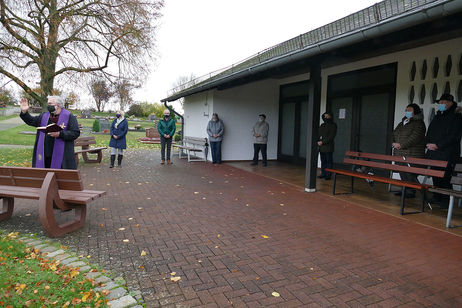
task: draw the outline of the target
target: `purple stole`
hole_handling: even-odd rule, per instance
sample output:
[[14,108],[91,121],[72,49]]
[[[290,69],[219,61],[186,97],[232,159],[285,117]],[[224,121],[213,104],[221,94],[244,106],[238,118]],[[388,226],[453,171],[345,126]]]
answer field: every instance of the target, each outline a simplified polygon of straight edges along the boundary
[[[64,153],[65,141],[60,138],[55,138],[54,143],[52,156],[52,160],[50,168],[57,169],[61,169]],[[45,138],[45,132],[41,131],[40,130],[37,144],[36,155],[35,168],[45,168],[44,146]],[[70,112],[64,109],[62,109],[59,115],[57,124],[67,130],[67,127],[70,115]],[[41,122],[41,126],[47,126],[50,115],[51,113],[47,112],[42,115]]]

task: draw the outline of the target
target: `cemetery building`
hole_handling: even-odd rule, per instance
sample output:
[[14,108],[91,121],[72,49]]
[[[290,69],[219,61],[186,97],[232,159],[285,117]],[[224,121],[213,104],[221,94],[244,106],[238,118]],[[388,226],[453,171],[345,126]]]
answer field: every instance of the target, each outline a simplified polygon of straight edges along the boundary
[[253,155],[251,128],[260,113],[265,113],[270,127],[268,145],[268,159],[288,162],[306,167],[306,191],[314,191],[318,161],[316,139],[321,114],[325,111],[332,111],[338,130],[335,141],[334,163],[341,163],[346,150],[391,154],[391,134],[395,126],[401,121],[406,105],[416,103],[422,108],[427,127],[435,112],[434,100],[444,93],[452,93],[458,102],[462,102],[462,0],[385,0],[341,19],[276,45],[227,68],[195,80],[171,92],[163,101],[168,102],[184,97],[184,136],[206,137],[206,126],[213,113],[218,113],[225,124],[225,134],[222,147],[224,161],[251,160]]

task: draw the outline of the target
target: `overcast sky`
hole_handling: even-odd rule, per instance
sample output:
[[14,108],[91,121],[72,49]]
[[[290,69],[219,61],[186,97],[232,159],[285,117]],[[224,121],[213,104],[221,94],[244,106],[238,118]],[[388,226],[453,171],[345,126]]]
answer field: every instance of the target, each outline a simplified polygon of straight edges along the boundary
[[377,2],[373,0],[322,0],[210,0],[165,0],[163,15],[157,37],[157,44],[158,62],[152,66],[152,73],[142,88],[138,89],[135,94],[135,99],[139,101],[157,102],[166,97],[174,82],[179,76],[192,74],[200,76],[232,64],[250,56],[262,50],[367,7]]

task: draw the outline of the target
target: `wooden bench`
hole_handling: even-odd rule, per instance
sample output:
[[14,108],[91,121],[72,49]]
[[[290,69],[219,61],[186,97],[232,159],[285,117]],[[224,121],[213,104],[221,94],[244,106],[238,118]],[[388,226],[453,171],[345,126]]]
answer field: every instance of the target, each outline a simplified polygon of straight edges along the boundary
[[[185,136],[182,141],[182,144],[176,144],[172,146],[178,148],[179,152],[179,158],[182,158],[182,152],[185,151],[187,155],[188,162],[195,161],[207,161],[208,151],[208,139],[204,137],[197,137]],[[203,152],[205,158],[198,158],[196,153]],[[191,158],[191,153],[195,158]]]
[[[84,160],[84,162],[89,163],[100,163],[102,159],[102,150],[108,149],[105,147],[90,148],[90,145],[95,144],[96,144],[96,142],[95,137],[91,136],[87,137],[81,137],[77,138],[74,142],[74,147],[81,147],[81,150],[79,150],[75,151],[75,157],[76,163],[78,166],[79,160],[78,154],[82,154],[82,156]],[[87,154],[97,154],[97,158],[95,159],[90,159]]]
[[[14,205],[14,198],[31,199],[39,200],[39,215],[41,224],[48,235],[52,237],[57,237],[80,228],[84,225],[86,216],[86,205],[90,202],[105,195],[106,191],[98,191],[84,190],[83,183],[78,170],[45,169],[39,168],[0,167],[0,199],[3,199],[3,210],[0,214],[0,221],[8,219],[12,216]],[[58,223],[55,217],[54,209],[65,211],[74,210],[74,219],[64,223]]]
[[[450,189],[433,188],[429,188],[429,192],[437,193],[449,196],[450,197],[447,217],[446,222],[446,228],[453,228],[462,226],[462,225],[456,226],[451,226],[450,224],[454,206],[454,202],[455,198],[462,198],[462,191],[458,191]],[[451,184],[456,185],[462,185],[462,164],[457,164],[454,170],[455,174],[452,176],[451,180]]]
[[[437,177],[443,178],[446,171],[430,169],[429,167],[440,168],[446,168],[449,162],[409,157],[385,155],[370,153],[347,151],[343,163],[357,167],[362,167],[380,169],[390,172],[403,172],[426,176]],[[404,212],[406,193],[406,189],[415,189],[421,192],[422,198],[422,203],[421,212],[424,212],[426,200],[426,191],[431,185],[405,181],[377,175],[373,175],[363,172],[359,172],[355,170],[333,169],[327,169],[325,170],[334,173],[333,193],[335,196],[337,174],[343,175],[351,177],[351,189],[350,193],[354,193],[354,178],[359,178],[393,185],[401,187],[401,215],[418,213],[420,212]],[[411,167],[406,165],[411,163]],[[415,165],[422,166],[417,168]]]

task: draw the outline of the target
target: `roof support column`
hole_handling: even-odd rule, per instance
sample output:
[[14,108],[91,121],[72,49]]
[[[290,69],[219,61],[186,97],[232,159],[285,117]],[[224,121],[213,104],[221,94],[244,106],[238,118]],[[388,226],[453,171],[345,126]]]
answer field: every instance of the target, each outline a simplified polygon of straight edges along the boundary
[[316,183],[318,160],[318,151],[317,138],[319,125],[321,101],[321,68],[320,64],[310,66],[309,100],[308,102],[307,129],[307,144],[306,159],[305,182],[305,192],[316,192]]

